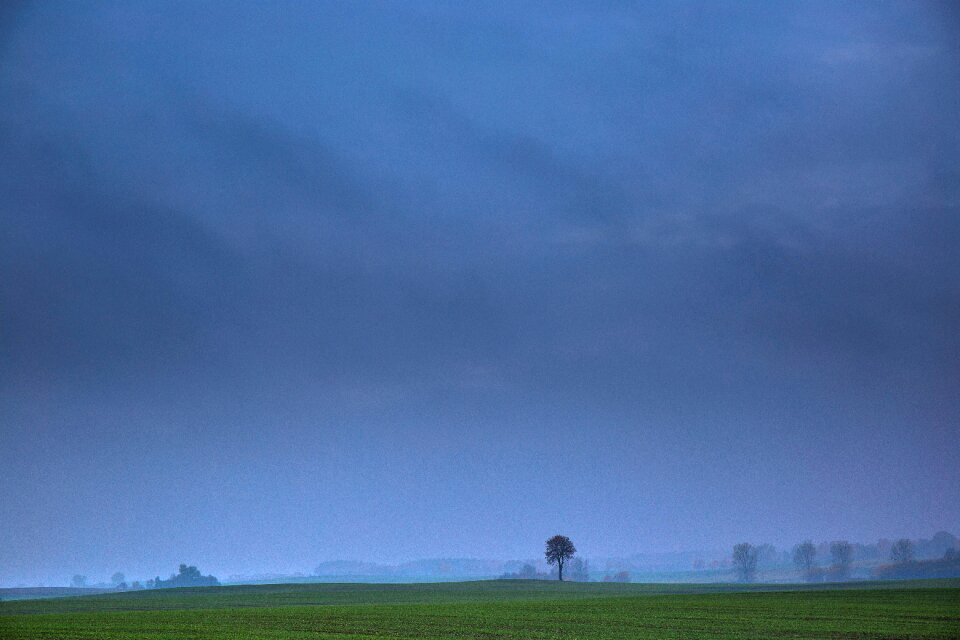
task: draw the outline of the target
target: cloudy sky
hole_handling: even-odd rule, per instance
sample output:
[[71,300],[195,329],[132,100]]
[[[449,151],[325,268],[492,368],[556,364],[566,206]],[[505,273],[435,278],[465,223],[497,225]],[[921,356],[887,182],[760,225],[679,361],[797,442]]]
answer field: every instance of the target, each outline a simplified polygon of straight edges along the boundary
[[152,577],[187,561],[207,572],[307,571],[324,559],[395,561],[426,557],[530,558],[554,532],[567,533],[586,556],[722,547],[744,540],[789,545],[803,538],[865,540],[960,530],[960,31],[960,13],[949,3],[689,3],[7,2],[0,15],[0,584],[65,584],[70,575]]

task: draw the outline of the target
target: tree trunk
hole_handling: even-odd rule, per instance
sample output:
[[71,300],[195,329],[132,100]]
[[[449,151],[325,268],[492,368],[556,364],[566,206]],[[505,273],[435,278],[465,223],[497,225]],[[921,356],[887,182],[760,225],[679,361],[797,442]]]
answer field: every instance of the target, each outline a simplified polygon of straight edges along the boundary
[[563,569],[563,562],[559,560],[558,564],[559,574],[559,581],[563,581],[562,573]]

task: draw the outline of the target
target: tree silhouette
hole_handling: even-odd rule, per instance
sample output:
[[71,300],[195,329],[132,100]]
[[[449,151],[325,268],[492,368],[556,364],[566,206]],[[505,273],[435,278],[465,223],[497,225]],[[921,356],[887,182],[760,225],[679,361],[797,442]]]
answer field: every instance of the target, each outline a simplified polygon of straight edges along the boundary
[[797,568],[803,573],[804,577],[808,580],[812,579],[816,565],[816,548],[812,541],[808,540],[794,547],[793,554],[793,561]]
[[846,578],[849,574],[853,556],[853,547],[848,541],[842,540],[831,543],[830,548],[832,563],[832,570],[835,576],[841,578]]
[[894,543],[891,549],[891,554],[890,558],[893,562],[898,564],[911,562],[913,559],[913,544],[908,538],[901,538]]
[[752,582],[755,577],[758,558],[758,549],[749,543],[745,542],[734,546],[732,558],[734,566],[742,582]]
[[576,549],[571,541],[568,537],[560,535],[556,535],[546,541],[545,557],[549,565],[558,564],[558,570],[559,580],[563,581],[563,569],[564,563],[576,553]]

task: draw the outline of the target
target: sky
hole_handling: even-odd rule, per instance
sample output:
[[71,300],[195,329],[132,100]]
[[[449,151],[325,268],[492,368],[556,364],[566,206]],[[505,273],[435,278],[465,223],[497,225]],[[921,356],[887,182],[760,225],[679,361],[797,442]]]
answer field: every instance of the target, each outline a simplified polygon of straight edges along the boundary
[[729,546],[744,540],[789,546],[801,540],[927,537],[941,528],[960,534],[960,52],[960,11],[950,2],[700,2],[123,2],[5,2],[0,16],[0,584],[65,584],[75,572],[101,581],[117,570],[134,579],[170,574],[181,561],[213,574],[308,571],[323,560],[400,561],[433,557],[535,558],[553,533],[567,534],[585,557]]

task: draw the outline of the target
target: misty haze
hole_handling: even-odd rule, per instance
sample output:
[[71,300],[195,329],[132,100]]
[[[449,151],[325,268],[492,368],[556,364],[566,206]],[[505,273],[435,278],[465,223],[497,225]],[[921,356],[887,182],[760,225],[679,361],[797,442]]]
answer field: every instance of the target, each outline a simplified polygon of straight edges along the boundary
[[[127,609],[272,611],[303,605],[310,631],[392,637],[480,637],[492,628],[513,636],[695,637],[693,610],[712,620],[727,634],[960,637],[960,81],[960,11],[956,2],[608,2],[13,1],[0,6],[0,637],[152,637],[109,617]],[[401,603],[430,621],[412,631],[402,615],[365,626],[332,606],[376,607]],[[268,628],[194,613],[201,636],[264,637]],[[709,614],[710,601],[670,599],[676,593],[730,597],[730,607]],[[577,627],[608,606],[620,622]],[[873,600],[889,589],[903,590],[896,609]],[[456,632],[439,622],[443,610],[468,621]],[[743,593],[782,598],[761,611]],[[186,637],[172,616],[153,631]],[[837,623],[807,630],[812,609]],[[67,615],[53,632],[38,612]],[[784,628],[735,625],[761,618]],[[890,616],[869,627],[871,606]]]

